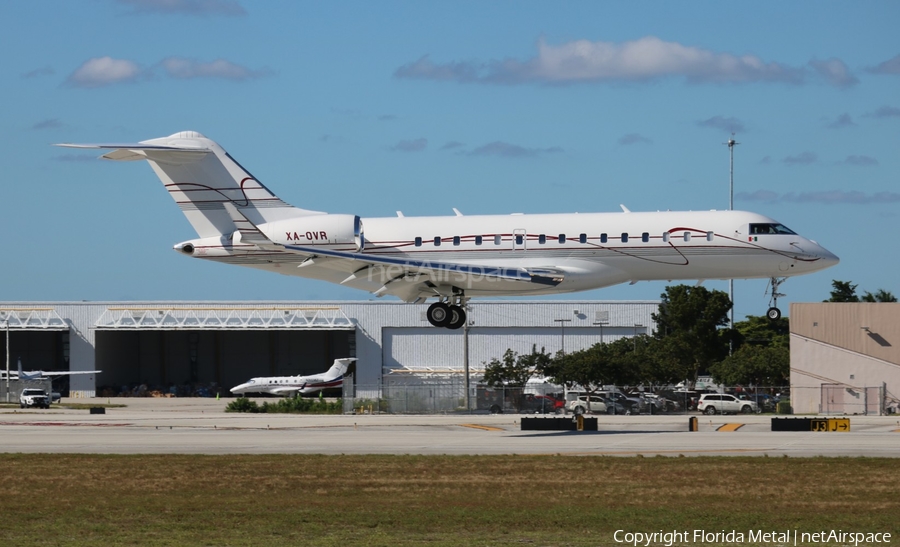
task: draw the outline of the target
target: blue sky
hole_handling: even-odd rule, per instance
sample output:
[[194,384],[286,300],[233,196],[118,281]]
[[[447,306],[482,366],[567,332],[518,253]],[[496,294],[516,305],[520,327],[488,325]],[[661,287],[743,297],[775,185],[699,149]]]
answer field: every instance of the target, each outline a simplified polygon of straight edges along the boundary
[[[195,235],[146,164],[95,161],[96,154],[50,147],[57,142],[132,142],[195,129],[214,139],[283,199],[304,208],[369,216],[452,214],[452,206],[466,214],[618,211],[620,202],[633,211],[725,209],[728,205],[728,137],[735,131],[735,207],[770,215],[840,256],[840,266],[784,283],[781,304],[827,299],[833,278],[858,283],[858,292],[885,289],[900,295],[898,242],[900,153],[900,4],[893,2],[453,2],[256,2],[229,0],[46,1],[0,3],[2,21],[2,162],[8,174],[0,207],[4,228],[0,300],[211,299],[369,299],[369,294],[319,282],[187,259],[170,247]],[[658,298],[666,283],[639,283],[565,297],[613,300]],[[736,317],[765,312],[765,281],[736,281]],[[705,286],[727,290],[727,283],[708,281]]]

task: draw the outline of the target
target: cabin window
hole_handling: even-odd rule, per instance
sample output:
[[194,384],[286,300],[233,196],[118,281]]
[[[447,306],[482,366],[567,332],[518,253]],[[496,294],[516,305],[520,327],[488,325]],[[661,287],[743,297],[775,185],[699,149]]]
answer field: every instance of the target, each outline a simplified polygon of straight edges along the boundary
[[650,239],[649,233],[645,232],[644,231],[641,238],[643,243],[648,243]]
[[683,239],[685,242],[689,242],[691,239],[691,233],[686,231],[685,231],[683,235]]
[[546,235],[544,234],[540,234],[538,237],[538,243],[541,244],[545,244],[546,242]]
[[482,245],[483,241],[483,237],[481,235],[477,235],[476,237],[475,235],[475,245],[478,246]]
[[453,245],[455,246],[459,246],[460,244],[460,236],[454,236],[453,239]]
[[564,244],[566,241],[566,235],[564,234],[559,234],[558,239],[558,240],[560,244]]
[[714,239],[714,232],[710,231],[708,231],[706,235],[706,237],[707,241],[712,242]]
[[441,244],[441,237],[439,236],[435,236],[433,242],[434,242],[434,246],[440,246]]
[[587,243],[587,234],[583,233],[579,235],[579,243],[583,244],[586,243]]
[[623,243],[627,243],[628,241],[628,233],[622,233],[621,236],[621,242]]
[[600,239],[601,243],[605,244],[608,240],[608,236],[606,233],[602,233],[600,237]]
[[522,234],[515,234],[515,244],[518,245],[522,245],[524,241],[524,235]]
[[497,245],[501,245],[502,241],[502,236],[498,234],[494,236],[494,244]]
[[765,224],[761,223],[759,224],[750,224],[749,228],[750,234],[756,235],[757,234],[778,234],[797,235],[793,231],[781,224]]
[[668,232],[664,232],[662,235],[662,240],[664,243],[668,243],[670,239],[670,233]]
[[416,247],[420,247],[422,244],[422,238],[420,237],[416,237],[415,240],[415,245]]

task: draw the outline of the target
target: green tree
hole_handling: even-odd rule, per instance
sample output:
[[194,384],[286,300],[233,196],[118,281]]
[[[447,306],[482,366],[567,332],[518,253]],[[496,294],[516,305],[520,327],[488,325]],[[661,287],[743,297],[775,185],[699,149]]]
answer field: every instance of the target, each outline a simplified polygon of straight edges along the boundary
[[736,334],[734,348],[735,353],[745,344],[770,346],[789,346],[790,325],[788,317],[782,317],[777,320],[773,321],[764,316],[747,316],[746,320],[735,323]]
[[830,294],[830,298],[825,302],[858,302],[859,298],[856,293],[857,285],[847,281],[832,280],[832,284],[833,288]]
[[623,338],[610,343],[598,343],[588,348],[566,354],[559,353],[540,370],[555,383],[563,384],[570,388],[578,385],[590,394],[595,392],[605,385],[623,385],[633,383],[638,377],[638,366],[635,360],[635,347],[633,339]]
[[883,289],[879,289],[873,294],[867,291],[864,294],[859,301],[866,302],[871,302],[894,303],[898,301],[896,296],[895,296],[890,292]]
[[655,353],[660,360],[666,363],[670,375],[676,375],[682,380],[687,380],[693,385],[696,381],[699,372],[708,370],[715,363],[719,362],[728,353],[728,337],[720,332],[719,328],[727,324],[729,311],[732,304],[726,292],[715,290],[711,291],[701,286],[678,285],[666,287],[666,291],[661,296],[662,301],[659,308],[659,313],[652,315],[658,326],[654,336],[660,341]]
[[534,375],[535,371],[540,370],[551,360],[551,356],[542,348],[539,353],[534,344],[531,353],[521,355],[508,348],[501,359],[495,358],[485,365],[484,383],[493,387],[524,387],[529,379]]
[[746,344],[738,350],[720,362],[711,366],[709,370],[716,382],[728,385],[780,386],[788,383],[790,372],[790,351],[788,346],[782,345],[768,345]]

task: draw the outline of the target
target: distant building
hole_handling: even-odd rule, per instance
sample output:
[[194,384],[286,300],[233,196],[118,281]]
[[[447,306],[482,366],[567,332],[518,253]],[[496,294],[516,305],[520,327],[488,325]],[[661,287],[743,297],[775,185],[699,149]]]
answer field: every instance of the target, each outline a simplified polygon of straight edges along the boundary
[[845,414],[879,415],[886,412],[896,413],[900,402],[900,303],[795,303],[790,305],[791,389],[791,402],[794,413]]
[[[254,376],[313,374],[326,370],[335,357],[357,357],[356,384],[371,386],[385,385],[385,379],[461,375],[464,368],[463,338],[467,336],[470,372],[477,375],[492,358],[501,357],[508,347],[523,354],[543,347],[549,352],[581,350],[596,343],[653,332],[652,314],[658,310],[659,301],[471,301],[467,329],[452,330],[433,328],[424,317],[427,306],[388,302],[298,302],[294,301],[188,302],[0,302],[0,329],[9,330],[11,360],[21,358],[26,370],[103,370],[100,374],[54,380],[54,388],[78,397],[91,397],[144,389],[169,393],[228,394],[228,389]],[[0,360],[5,354],[5,333],[0,338]]]

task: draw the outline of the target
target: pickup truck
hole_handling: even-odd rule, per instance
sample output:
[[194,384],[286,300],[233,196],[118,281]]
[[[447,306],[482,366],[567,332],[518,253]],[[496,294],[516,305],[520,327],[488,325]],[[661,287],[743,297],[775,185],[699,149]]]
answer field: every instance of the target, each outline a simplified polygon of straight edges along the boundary
[[27,408],[36,407],[48,409],[50,408],[50,400],[46,393],[42,389],[27,388],[22,391],[20,395],[20,408]]

